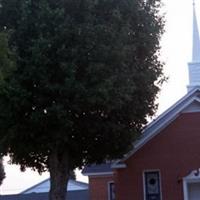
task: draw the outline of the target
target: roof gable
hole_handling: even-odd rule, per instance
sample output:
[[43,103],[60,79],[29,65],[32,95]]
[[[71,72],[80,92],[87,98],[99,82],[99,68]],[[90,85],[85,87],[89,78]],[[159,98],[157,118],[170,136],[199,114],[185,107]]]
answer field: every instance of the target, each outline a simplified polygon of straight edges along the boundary
[[164,112],[156,119],[151,122],[147,126],[144,130],[140,139],[134,143],[133,148],[129,153],[125,155],[123,159],[119,160],[112,165],[112,168],[121,168],[121,163],[122,163],[129,158],[141,148],[150,140],[156,136],[158,134],[165,128],[173,121],[182,113],[189,112],[200,112],[200,88],[198,87],[192,90],[168,109]]

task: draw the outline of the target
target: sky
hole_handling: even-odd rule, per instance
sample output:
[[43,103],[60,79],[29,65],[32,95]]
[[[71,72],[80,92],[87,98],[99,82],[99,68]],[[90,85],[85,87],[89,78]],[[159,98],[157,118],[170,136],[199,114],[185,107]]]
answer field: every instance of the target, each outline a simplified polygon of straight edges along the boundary
[[[159,108],[157,114],[159,114],[168,108],[185,94],[187,93],[188,77],[188,62],[191,62],[192,52],[192,0],[163,0],[164,5],[162,11],[166,13],[165,16],[166,21],[165,28],[165,33],[162,38],[161,44],[162,48],[161,53],[161,60],[165,62],[164,71],[165,75],[168,76],[168,81],[163,86],[158,98]],[[198,12],[200,5],[200,0],[195,0],[196,8],[197,20],[200,19],[200,12]]]
[[[159,107],[156,116],[160,114],[182,97],[187,93],[186,87],[188,84],[188,67],[187,63],[191,61],[192,37],[192,0],[163,0],[163,4],[162,12],[165,13],[165,32],[162,38],[161,42],[161,46],[162,46],[160,59],[165,63],[164,70],[164,74],[168,77],[168,81],[163,85],[160,94],[159,92],[157,103],[159,103]],[[20,172],[19,167],[15,165],[7,165],[8,158],[5,158],[5,164],[6,178],[0,188],[0,194],[9,194],[18,193],[39,182],[49,177],[48,173],[44,173],[41,177],[37,172],[34,172],[29,169],[24,173]],[[196,0],[196,7],[197,19],[200,23],[200,0]],[[87,181],[86,177],[82,177],[77,170],[78,175],[77,176],[78,180]]]

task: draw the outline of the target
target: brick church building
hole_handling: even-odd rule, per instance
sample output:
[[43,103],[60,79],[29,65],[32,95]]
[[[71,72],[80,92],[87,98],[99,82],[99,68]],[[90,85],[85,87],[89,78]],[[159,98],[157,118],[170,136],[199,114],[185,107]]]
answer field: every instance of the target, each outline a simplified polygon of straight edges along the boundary
[[189,80],[188,93],[157,118],[148,125],[143,132],[142,136],[134,145],[132,151],[125,155],[123,159],[114,162],[110,162],[100,165],[94,165],[87,167],[83,170],[83,174],[89,176],[89,184],[90,200],[200,200],[200,42],[197,22],[194,7],[193,20],[193,45],[192,60],[189,64]]

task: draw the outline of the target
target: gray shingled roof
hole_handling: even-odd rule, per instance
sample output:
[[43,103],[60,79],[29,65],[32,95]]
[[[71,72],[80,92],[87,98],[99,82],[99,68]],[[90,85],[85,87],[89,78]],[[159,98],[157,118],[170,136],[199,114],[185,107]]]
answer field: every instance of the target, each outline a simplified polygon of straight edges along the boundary
[[[45,180],[25,190],[20,193],[20,194],[37,193],[42,193],[49,192],[50,186],[50,178],[49,178]],[[75,190],[87,190],[88,188],[88,184],[86,183],[75,180],[69,179],[67,188],[65,188],[69,191],[67,192]]]
[[[32,193],[30,194],[25,194],[9,195],[0,195],[0,200],[48,200],[48,193]],[[67,194],[67,200],[89,200],[89,194],[88,190],[80,190],[82,191],[76,190],[78,191],[69,191]]]
[[92,173],[98,173],[96,174],[101,173],[110,173],[108,172],[112,173],[113,171],[111,167],[111,165],[114,163],[105,163],[103,164],[94,164],[86,166],[82,171],[82,174],[85,175]]

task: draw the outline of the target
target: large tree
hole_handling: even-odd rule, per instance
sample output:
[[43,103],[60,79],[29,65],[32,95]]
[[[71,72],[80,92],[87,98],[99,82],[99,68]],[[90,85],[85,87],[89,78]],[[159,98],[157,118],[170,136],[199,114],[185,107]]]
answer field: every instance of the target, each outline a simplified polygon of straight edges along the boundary
[[0,93],[0,124],[1,152],[10,154],[13,163],[20,164],[22,168],[31,167],[41,172],[49,170],[51,179],[50,200],[64,200],[66,187],[69,175],[69,171],[86,164],[100,162],[121,157],[132,147],[132,142],[145,124],[146,118],[153,115],[156,109],[155,99],[160,87],[160,83],[163,81],[162,64],[159,60],[159,42],[163,29],[163,18],[159,16],[160,0],[49,0],[0,0],[0,28],[10,32],[9,47],[15,55],[16,63],[16,68],[12,76],[6,79],[6,83]]

